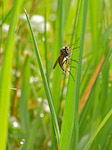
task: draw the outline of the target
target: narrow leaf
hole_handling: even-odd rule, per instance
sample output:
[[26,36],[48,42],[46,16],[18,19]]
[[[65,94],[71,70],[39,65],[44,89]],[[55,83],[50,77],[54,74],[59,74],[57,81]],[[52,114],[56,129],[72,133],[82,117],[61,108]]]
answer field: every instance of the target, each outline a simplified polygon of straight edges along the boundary
[[18,15],[22,1],[16,0],[15,2],[14,0],[14,5],[13,7],[11,20],[10,24],[10,28],[8,34],[7,40],[4,53],[4,56],[1,69],[0,76],[0,134],[3,136],[0,136],[0,148],[1,150],[5,150],[6,148],[7,131],[8,125],[8,116],[9,112],[10,98],[9,100],[10,95],[10,91],[11,77],[11,73],[13,57],[13,53],[14,39],[15,26],[16,26]]
[[52,118],[53,124],[55,130],[56,138],[57,136],[57,140],[59,143],[60,135],[58,124],[56,115],[53,104],[50,92],[47,81],[45,75],[42,64],[39,52],[35,38],[33,32],[30,22],[29,18],[27,14],[26,10],[24,10],[27,18],[28,23],[31,33],[33,41],[34,48],[35,52],[39,67],[41,74],[41,78],[42,76],[43,83],[45,90],[48,101],[48,102],[50,109]]
[[111,109],[106,116],[97,129],[94,133],[93,135],[88,142],[84,149],[84,150],[88,150],[92,143],[93,142],[100,131],[109,119],[111,117],[112,113],[112,109]]

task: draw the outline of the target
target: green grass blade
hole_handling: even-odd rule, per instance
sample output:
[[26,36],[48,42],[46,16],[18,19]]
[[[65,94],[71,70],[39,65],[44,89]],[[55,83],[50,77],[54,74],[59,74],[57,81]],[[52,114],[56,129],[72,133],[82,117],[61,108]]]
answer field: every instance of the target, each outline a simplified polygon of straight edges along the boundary
[[28,102],[30,94],[30,81],[29,83],[30,79],[30,56],[26,56],[24,65],[23,69],[22,80],[21,87],[21,91],[20,106],[21,122],[21,126],[24,132],[25,143],[23,147],[25,148],[23,149],[26,149],[26,145],[28,144],[27,138],[28,140],[29,135],[30,123],[29,117],[28,106]]
[[93,46],[97,46],[96,45],[98,38],[98,27],[97,29],[98,25],[98,1],[96,0],[91,0],[89,3],[89,9],[90,19],[90,23],[92,38]]
[[8,0],[5,0],[3,1],[5,5],[4,6],[4,11],[7,11],[8,9]]
[[[53,63],[54,64],[57,59],[60,52],[61,46],[62,48],[63,38],[63,0],[58,0],[58,4],[57,13],[55,27],[56,25],[55,30],[55,43],[54,41],[55,47],[54,45],[53,60],[54,60]],[[60,91],[61,87],[59,86],[61,86],[62,72],[62,71],[58,64],[57,64],[56,68],[53,71],[53,86],[52,90],[53,102],[56,113],[58,115],[60,101],[60,97],[61,91],[60,93],[61,89]],[[53,69],[53,66],[52,67]]]
[[2,26],[4,22],[5,24],[5,22],[11,14],[12,12],[12,8],[3,19],[0,25],[0,29]]
[[[70,148],[68,148],[70,140],[71,133],[72,131],[73,122],[73,118],[74,102],[74,97],[75,83],[73,82],[73,78],[70,76],[69,78],[67,90],[66,102],[65,107],[63,119],[61,133],[60,143],[59,146],[59,150],[64,149],[64,150],[68,150]],[[77,28],[77,37],[80,37],[81,31],[82,19],[83,5],[80,5],[80,8],[79,13],[80,11],[79,18]],[[73,68],[72,73],[75,77],[76,72]],[[74,52],[73,55],[72,59],[74,59],[74,58],[76,54],[76,52],[74,56]],[[72,61],[71,64],[72,66]],[[78,42],[77,44],[79,44]]]
[[27,150],[33,150],[34,143],[37,135],[36,134],[38,131],[38,127],[40,123],[40,113],[42,109],[43,103],[43,99],[38,109],[36,117],[32,124],[32,128],[31,126],[29,137],[28,139],[28,143],[26,149]]
[[68,17],[71,3],[71,0],[64,0],[63,5],[64,7],[63,8],[64,20],[64,24],[63,24],[65,27]]
[[30,22],[29,18],[27,14],[26,9],[25,12],[29,26],[31,33],[33,41],[33,45],[34,45],[35,52],[39,67],[41,74],[41,75],[43,82],[46,94],[48,101],[48,102],[50,109],[52,118],[53,124],[55,130],[56,138],[57,136],[57,140],[59,143],[60,135],[58,124],[57,119],[54,108],[52,101],[51,95],[50,92],[46,78],[44,73],[43,66],[42,65],[40,56],[36,42],[33,32]]
[[74,122],[72,132],[70,144],[70,150],[77,150],[78,145],[79,131],[78,116],[79,101],[80,97],[80,86],[81,72],[81,68],[82,60],[83,52],[84,38],[86,26],[87,13],[88,7],[88,0],[84,0],[83,9],[82,25],[81,34],[80,43],[80,47],[78,56],[78,60],[80,63],[77,70],[76,75],[75,93],[74,102]]
[[18,15],[22,1],[17,0],[15,1],[14,2],[14,7],[13,7],[11,20],[10,27],[6,44],[5,48],[4,57],[2,64],[0,75],[0,134],[3,136],[0,136],[0,148],[1,150],[5,150],[6,148],[7,131],[8,123],[8,119],[9,107],[10,103],[9,100],[10,92],[11,76],[12,62],[13,58],[13,54],[14,38],[15,26],[16,26]]
[[49,77],[48,64],[47,53],[48,55],[47,46],[47,38],[46,25],[47,19],[46,21],[47,17],[47,9],[45,9],[45,15],[44,28],[44,32],[45,40],[44,44],[45,50],[45,55],[46,69],[46,74],[48,85],[49,83]]
[[93,135],[88,142],[84,149],[84,150],[88,150],[92,143],[95,139],[98,134],[102,128],[106,123],[108,121],[112,114],[112,108],[103,120]]
[[48,85],[49,83],[49,75],[48,64],[47,53],[48,55],[47,46],[47,36],[46,27],[47,19],[46,21],[47,17],[47,9],[45,9],[45,16],[44,29],[45,43],[44,44],[45,50],[45,54],[46,68],[46,74]]
[[81,0],[78,0],[77,4],[76,15],[74,22],[72,34],[71,41],[70,45],[71,44],[73,43],[73,41],[76,31],[77,22],[79,11],[80,6],[79,8]]
[[[87,102],[86,103],[83,109],[83,110],[80,115],[80,119],[79,123],[80,125],[80,129],[83,130],[83,127],[82,127],[84,124],[84,120],[86,120],[86,117],[88,112],[91,108],[93,103],[92,102],[93,99],[91,97],[95,94],[93,92],[95,89],[95,85],[97,84],[97,80],[96,78],[96,82],[95,82],[90,94],[90,95]],[[104,72],[106,67],[108,64],[108,60],[110,59],[112,52],[112,51],[108,50],[107,54],[106,54],[104,62],[98,74],[97,79],[99,76],[101,71],[102,72],[103,71]]]

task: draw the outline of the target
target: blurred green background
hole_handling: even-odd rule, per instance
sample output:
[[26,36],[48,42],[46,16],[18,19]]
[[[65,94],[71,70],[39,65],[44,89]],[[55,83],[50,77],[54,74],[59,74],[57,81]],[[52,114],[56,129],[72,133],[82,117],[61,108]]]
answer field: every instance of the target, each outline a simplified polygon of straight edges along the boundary
[[[111,55],[112,47],[112,0],[29,0],[0,0],[0,137],[0,150],[58,150],[56,149],[63,150],[112,150],[112,89],[112,59]],[[75,66],[76,69],[64,66],[68,70],[70,70],[75,79],[75,83],[67,71],[65,75],[57,63],[56,70],[53,70],[53,66],[60,52],[60,48],[66,45],[75,44],[74,47],[78,46],[79,48],[73,51],[72,58],[78,60],[79,64],[70,61],[71,66]],[[39,51],[46,81],[45,83],[42,75],[40,72],[40,67],[38,64],[34,49],[35,46],[32,40],[31,30],[28,25],[28,21],[24,12],[24,8],[26,9],[29,17],[38,48],[36,49]],[[60,132],[60,138],[54,122],[58,121],[58,125]],[[50,100],[46,95],[50,92],[52,97]],[[51,101],[54,107],[49,106]],[[57,119],[54,117],[56,112]],[[48,85],[46,91],[46,83]]]

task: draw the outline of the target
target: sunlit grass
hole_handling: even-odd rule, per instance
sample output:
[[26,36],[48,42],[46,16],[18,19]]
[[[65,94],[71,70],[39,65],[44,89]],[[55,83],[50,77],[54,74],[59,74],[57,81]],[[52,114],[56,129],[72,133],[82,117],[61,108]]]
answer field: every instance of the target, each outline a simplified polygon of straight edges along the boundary
[[5,150],[6,148],[7,135],[8,125],[9,105],[10,107],[10,86],[12,77],[11,73],[12,67],[13,54],[14,44],[14,39],[15,25],[16,27],[18,13],[19,13],[22,1],[21,2],[17,0],[18,1],[15,1],[12,12],[12,18],[10,24],[10,28],[8,33],[7,42],[6,41],[4,56],[1,69],[0,76],[0,132],[2,136],[0,136],[0,148],[1,150]]
[[35,50],[36,57],[38,62],[42,78],[46,94],[46,97],[47,95],[49,105],[51,112],[53,123],[54,128],[56,136],[57,136],[57,140],[59,143],[60,137],[60,133],[57,120],[56,114],[54,108],[53,103],[50,92],[48,85],[47,79],[46,79],[42,64],[38,48],[36,42],[33,32],[30,22],[30,21],[27,14],[26,10],[24,9],[27,19],[31,33],[33,41],[33,43]]
[[[52,0],[37,1],[25,0],[20,11],[20,2],[15,0],[15,3],[6,0],[0,3],[0,31],[1,31],[0,38],[0,110],[0,132],[1,134],[0,141],[2,149],[13,150],[11,149],[30,150],[43,150],[41,149],[53,150],[57,149],[62,150],[85,150],[89,149],[94,150],[98,149],[105,150],[112,150],[112,124],[112,63],[112,35],[112,1],[82,0],[77,0],[73,1],[69,0],[60,0],[56,1]],[[68,62],[72,66],[76,67],[76,69],[64,66],[68,71],[69,69],[74,78],[67,72],[64,74],[58,63],[54,70],[53,66],[58,57],[61,47],[75,43],[74,47],[80,47],[72,51],[71,57],[80,63]],[[10,23],[10,28],[8,33],[3,29],[5,23],[8,27]],[[27,9],[24,14],[23,8]],[[19,10],[21,13],[19,17],[18,16]],[[19,21],[17,24],[17,17]],[[32,16],[34,20],[32,22]]]

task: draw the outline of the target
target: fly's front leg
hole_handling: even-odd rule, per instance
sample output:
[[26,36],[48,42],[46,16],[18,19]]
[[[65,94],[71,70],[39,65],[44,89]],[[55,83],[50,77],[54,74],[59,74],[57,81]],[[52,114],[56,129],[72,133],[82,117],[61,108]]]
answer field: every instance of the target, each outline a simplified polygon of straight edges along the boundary
[[69,60],[76,62],[78,64],[80,63],[76,60],[72,59]]
[[80,63],[78,61],[71,58],[69,57],[73,54],[71,52],[70,55],[67,56],[68,59],[77,63],[78,64]]
[[70,55],[68,55],[69,58],[72,54],[71,52]]
[[66,56],[64,61],[63,61],[62,65],[64,65],[65,62],[67,64],[68,59],[69,59],[72,54],[71,52],[68,56]]
[[[66,65],[70,66],[69,62],[68,64],[67,62],[69,58],[70,54],[69,57],[68,55],[64,61],[63,60],[62,66],[63,66],[65,62],[66,64]],[[73,66],[70,67],[73,68],[77,69],[77,67]]]

